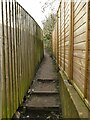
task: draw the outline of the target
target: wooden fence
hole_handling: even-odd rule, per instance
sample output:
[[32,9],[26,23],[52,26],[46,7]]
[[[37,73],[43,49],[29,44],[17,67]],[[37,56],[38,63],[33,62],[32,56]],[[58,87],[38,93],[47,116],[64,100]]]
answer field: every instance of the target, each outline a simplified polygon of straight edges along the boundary
[[68,1],[66,2],[62,0],[58,9],[57,14],[56,20],[56,24],[53,31],[52,36],[52,48],[53,54],[56,59],[56,61],[62,71],[66,74],[67,78],[73,85],[76,89],[87,105],[88,106],[90,102],[89,103],[90,91],[89,87],[90,85],[90,2],[85,2],[81,0],[79,0],[76,2],[72,1],[74,2]]
[[23,100],[23,98],[27,91],[34,76],[36,70],[43,57],[43,48],[42,35],[42,31],[41,29],[34,19],[30,16],[28,12],[26,12],[24,8],[17,2],[14,0],[1,0],[0,3],[0,28],[0,118],[11,118],[15,112],[16,110]]

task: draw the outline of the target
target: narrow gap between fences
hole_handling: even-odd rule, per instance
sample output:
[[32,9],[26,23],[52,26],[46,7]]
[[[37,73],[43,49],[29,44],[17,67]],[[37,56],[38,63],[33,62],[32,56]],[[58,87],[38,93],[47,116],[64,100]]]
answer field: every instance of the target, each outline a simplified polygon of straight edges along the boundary
[[56,66],[55,62],[48,53],[49,52],[45,51],[44,58],[41,64],[31,85],[29,91],[28,89],[27,95],[26,95],[22,104],[17,111],[13,117],[13,119],[20,118],[18,119],[26,118],[38,120],[42,119],[43,120],[58,120],[62,119],[62,112],[60,100],[59,87],[58,69]]

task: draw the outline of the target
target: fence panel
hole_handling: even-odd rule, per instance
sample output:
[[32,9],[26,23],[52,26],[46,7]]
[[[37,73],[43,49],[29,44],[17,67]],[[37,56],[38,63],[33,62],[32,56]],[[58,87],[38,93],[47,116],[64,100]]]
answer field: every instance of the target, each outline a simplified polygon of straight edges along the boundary
[[[58,54],[56,53],[59,49],[59,57],[56,57],[56,59],[59,59],[59,66],[62,71],[66,74],[67,78],[72,84],[78,92],[82,98],[83,99],[84,99],[86,104],[88,105],[87,98],[90,92],[90,87],[87,86],[90,86],[90,48],[90,13],[89,15],[90,9],[90,2],[86,2],[79,0],[81,1],[73,2],[69,1],[65,2],[66,1],[61,1],[60,4],[59,9],[57,14],[60,14],[60,18],[58,18],[58,20],[60,23],[58,25],[58,35],[55,33],[56,27],[55,25],[55,29],[54,27],[52,41],[54,41],[53,48],[56,47],[56,50],[53,49],[54,55]],[[59,40],[59,47],[57,50],[57,44],[55,44],[55,39]],[[56,37],[56,38],[54,37],[55,35]]]
[[78,7],[77,4],[74,4],[73,8],[74,10],[74,44],[73,59],[73,79],[74,83],[78,86],[80,90],[84,93],[84,88],[85,72],[85,58],[86,50],[85,52],[86,46],[86,3],[84,2],[80,2],[82,1],[78,2]]
[[[35,74],[37,68],[40,63],[42,58],[43,58],[43,50],[42,31],[41,29],[36,22],[20,4],[14,0],[4,0],[0,2],[0,10],[2,10],[0,14],[0,80],[2,92],[0,90],[0,95],[2,102],[0,101],[0,114],[2,110],[2,115],[0,115],[1,118],[11,118],[21,103],[22,103],[24,95],[25,95]],[[1,18],[2,15],[2,20]]]

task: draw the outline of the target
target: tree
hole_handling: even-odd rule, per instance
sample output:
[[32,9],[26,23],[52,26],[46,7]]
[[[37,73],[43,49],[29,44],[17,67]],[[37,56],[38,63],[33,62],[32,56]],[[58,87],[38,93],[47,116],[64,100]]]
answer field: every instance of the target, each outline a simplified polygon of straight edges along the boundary
[[48,48],[48,50],[51,50],[51,44],[52,36],[52,32],[54,27],[56,15],[54,14],[50,14],[50,16],[44,21],[43,22],[43,39],[45,48]]
[[[45,15],[46,20],[44,21],[43,22],[43,33],[44,47],[48,49],[50,52],[52,47],[51,44],[52,46],[51,40],[52,42],[52,33],[55,23],[56,16],[56,12],[60,2],[60,0],[45,0],[45,2],[42,6],[42,11]],[[47,13],[50,14],[47,18]]]
[[[61,0],[45,0],[45,2],[42,6],[42,11],[44,14],[47,9],[48,9],[52,12],[54,13],[57,9],[57,7],[59,4]],[[40,3],[41,3],[41,2],[40,1]]]
[[[52,33],[55,23],[56,16],[56,12],[60,2],[60,0],[48,0],[50,1],[46,0],[44,4],[42,6],[42,12],[45,14],[46,19],[47,20],[43,21],[43,36],[44,44],[45,48],[49,48],[47,49],[51,51],[52,45],[51,47],[52,42],[51,44],[52,38]],[[47,14],[47,10],[50,15],[47,17],[46,15],[48,15],[44,13],[46,12]]]

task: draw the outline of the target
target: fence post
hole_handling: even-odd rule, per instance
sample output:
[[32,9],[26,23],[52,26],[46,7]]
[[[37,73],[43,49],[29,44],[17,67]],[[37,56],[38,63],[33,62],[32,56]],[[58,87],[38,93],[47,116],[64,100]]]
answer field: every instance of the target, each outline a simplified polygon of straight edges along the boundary
[[60,67],[62,62],[61,61],[61,2],[60,5]]
[[[0,34],[0,38],[1,36],[0,41],[0,120],[1,120],[2,116],[2,20],[1,11],[0,13],[0,31],[1,29]],[[1,0],[0,2],[0,11],[1,9]]]
[[87,98],[87,92],[88,78],[88,60],[89,52],[88,54],[89,50],[88,52],[89,48],[89,32],[88,34],[89,30],[88,32],[89,28],[89,2],[87,2],[86,5],[86,49],[85,62],[85,76],[84,89],[84,97]]
[[59,41],[58,30],[59,30],[58,27],[58,10],[57,12],[57,18],[56,27],[57,29],[56,30],[57,34],[56,32],[57,37],[56,35],[57,43],[57,52],[56,50],[57,56],[57,64],[59,64]]
[[73,4],[72,0],[70,0],[70,44],[69,48],[70,46],[69,51],[69,80],[71,81],[73,78],[73,48],[74,34],[73,30],[74,28],[74,23],[73,19],[74,15],[73,10]]
[[64,68],[63,68],[65,72],[65,1],[64,3]]

